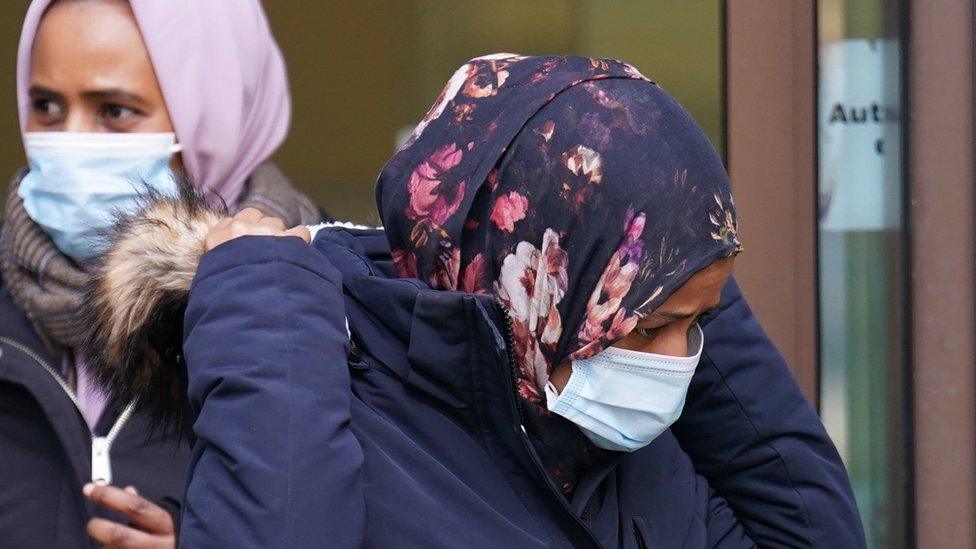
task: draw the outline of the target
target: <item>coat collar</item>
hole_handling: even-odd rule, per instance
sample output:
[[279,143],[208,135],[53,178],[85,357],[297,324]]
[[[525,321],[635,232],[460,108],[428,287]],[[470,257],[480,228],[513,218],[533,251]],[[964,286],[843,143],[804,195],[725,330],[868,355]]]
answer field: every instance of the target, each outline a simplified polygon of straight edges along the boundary
[[[625,454],[598,450],[569,420],[536,410],[523,410],[524,402],[516,396],[506,336],[504,313],[492,296],[433,290],[418,280],[393,278],[384,235],[381,231],[350,231],[342,229],[326,229],[317,234],[314,244],[342,274],[347,300],[353,305],[346,308],[354,343],[378,360],[398,378],[440,402],[478,432],[495,440],[482,442],[486,447],[499,442],[530,470],[539,472],[538,481],[565,497],[564,501],[578,515],[602,481]],[[574,492],[569,493],[560,484],[554,463],[578,468]]]
[[[68,396],[64,394],[58,383],[39,362],[43,362],[52,368],[58,368],[59,362],[43,344],[24,313],[16,307],[4,288],[0,287],[0,379],[19,385],[31,394],[43,411],[63,448],[68,462],[78,481],[77,488],[80,496],[82,486],[91,476],[90,445],[90,434],[80,414]],[[94,513],[94,506],[85,498],[84,505],[89,517]]]

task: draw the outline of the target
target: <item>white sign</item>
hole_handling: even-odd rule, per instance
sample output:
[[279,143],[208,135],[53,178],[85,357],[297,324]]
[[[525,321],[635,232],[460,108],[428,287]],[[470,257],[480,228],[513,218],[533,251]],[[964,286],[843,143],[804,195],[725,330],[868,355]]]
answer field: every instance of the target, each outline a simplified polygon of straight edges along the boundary
[[898,87],[897,41],[876,39],[846,39],[822,45],[820,55],[819,139],[820,227],[826,230],[849,231],[878,230],[897,225],[899,217],[900,176],[899,155]]

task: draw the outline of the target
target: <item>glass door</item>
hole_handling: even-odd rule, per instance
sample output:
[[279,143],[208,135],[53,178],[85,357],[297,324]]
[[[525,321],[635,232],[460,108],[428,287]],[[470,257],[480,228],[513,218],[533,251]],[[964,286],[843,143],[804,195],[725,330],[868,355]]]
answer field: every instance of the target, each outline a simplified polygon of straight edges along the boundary
[[818,3],[819,75],[818,127],[819,143],[818,195],[820,346],[821,375],[820,401],[821,415],[848,468],[870,547],[906,547],[907,428],[910,411],[906,405],[905,269],[904,192],[902,132],[902,39],[900,2],[893,0],[822,0]]

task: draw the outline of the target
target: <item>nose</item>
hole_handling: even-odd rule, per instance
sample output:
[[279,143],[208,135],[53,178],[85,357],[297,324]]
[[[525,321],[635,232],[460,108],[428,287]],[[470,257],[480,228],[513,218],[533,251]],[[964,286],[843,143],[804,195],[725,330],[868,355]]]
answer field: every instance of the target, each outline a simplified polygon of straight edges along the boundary
[[70,110],[68,114],[65,118],[61,126],[60,131],[69,132],[97,132],[101,130],[94,120],[94,117],[87,115],[84,109],[75,108]]

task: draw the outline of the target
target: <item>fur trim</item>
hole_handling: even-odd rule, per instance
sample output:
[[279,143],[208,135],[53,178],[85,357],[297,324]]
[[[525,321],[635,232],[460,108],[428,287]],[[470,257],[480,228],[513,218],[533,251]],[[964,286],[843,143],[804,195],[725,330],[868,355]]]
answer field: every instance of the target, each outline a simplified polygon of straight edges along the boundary
[[334,228],[358,230],[365,230],[382,229],[382,227],[371,227],[351,222],[334,220],[313,225],[308,225],[307,228],[309,229],[311,240],[314,240],[318,232],[324,229]]
[[[153,428],[186,433],[186,372],[182,354],[183,319],[192,283],[205,248],[205,239],[210,229],[227,215],[225,207],[214,207],[187,183],[182,183],[177,197],[168,197],[148,189],[139,212],[118,217],[114,226],[101,236],[111,245],[94,266],[94,274],[87,287],[83,313],[88,336],[82,349],[100,384],[123,401],[137,400],[139,408],[149,411]],[[342,222],[335,222],[309,226],[311,232],[330,227],[367,228]]]
[[114,226],[104,235],[112,244],[100,259],[86,293],[85,316],[90,332],[83,350],[100,383],[114,395],[125,400],[138,399],[139,407],[149,410],[154,426],[183,432],[185,428],[186,376],[182,358],[182,325],[190,288],[205,247],[205,238],[211,228],[226,215],[226,209],[212,206],[187,183],[182,183],[178,197],[166,197],[150,191],[144,198],[145,204],[136,214],[120,216]]

